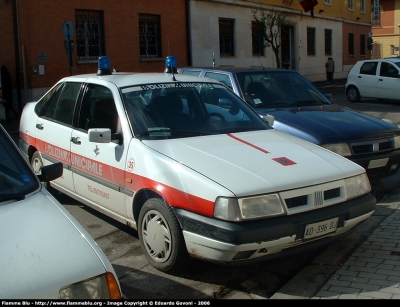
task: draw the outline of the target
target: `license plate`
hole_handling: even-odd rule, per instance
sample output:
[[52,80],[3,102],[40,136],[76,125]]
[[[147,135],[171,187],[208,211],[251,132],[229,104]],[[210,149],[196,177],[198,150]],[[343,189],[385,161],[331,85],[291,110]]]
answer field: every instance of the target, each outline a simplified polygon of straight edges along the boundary
[[335,232],[337,228],[338,218],[339,217],[328,220],[327,220],[320,222],[306,225],[306,226],[304,234],[304,239],[308,239],[324,235],[330,233]]
[[369,169],[381,167],[386,166],[387,162],[388,162],[389,158],[384,158],[380,159],[372,160],[369,162],[368,169]]

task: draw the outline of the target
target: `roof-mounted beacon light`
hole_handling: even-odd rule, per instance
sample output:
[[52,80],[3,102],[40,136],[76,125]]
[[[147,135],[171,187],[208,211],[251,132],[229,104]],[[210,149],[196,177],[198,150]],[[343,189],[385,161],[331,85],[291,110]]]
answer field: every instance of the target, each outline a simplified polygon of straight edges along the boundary
[[175,56],[169,56],[166,58],[165,73],[177,73],[177,60]]
[[111,73],[110,64],[110,60],[108,56],[100,56],[98,59],[98,70],[97,75],[109,75],[113,73]]

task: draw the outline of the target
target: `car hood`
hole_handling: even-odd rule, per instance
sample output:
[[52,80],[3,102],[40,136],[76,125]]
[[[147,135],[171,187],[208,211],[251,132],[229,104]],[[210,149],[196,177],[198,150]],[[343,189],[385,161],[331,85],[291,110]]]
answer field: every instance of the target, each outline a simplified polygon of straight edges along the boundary
[[269,130],[248,132],[232,134],[223,134],[211,136],[174,139],[159,141],[143,141],[146,145],[220,184],[238,196],[297,188],[339,179],[364,172],[362,168],[349,160],[313,144],[279,131],[273,129]]
[[105,268],[94,247],[87,241],[87,234],[82,232],[75,224],[76,222],[65,209],[55,205],[55,200],[49,193],[41,191],[29,196],[22,201],[3,202],[0,206],[0,258],[2,262],[2,271],[0,275],[0,297],[7,298],[56,299],[61,287],[104,273]]
[[392,136],[400,133],[398,127],[380,119],[337,105],[329,105],[325,106],[305,107],[278,109],[255,109],[261,115],[269,114],[275,117],[274,128],[297,136],[317,144],[360,141]]

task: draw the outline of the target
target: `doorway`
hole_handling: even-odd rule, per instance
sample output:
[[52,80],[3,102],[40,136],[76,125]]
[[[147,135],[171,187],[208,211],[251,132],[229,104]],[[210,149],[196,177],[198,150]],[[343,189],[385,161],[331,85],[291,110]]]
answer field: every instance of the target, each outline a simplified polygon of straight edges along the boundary
[[282,26],[281,29],[281,55],[282,67],[287,69],[291,69],[295,70],[296,69],[296,65],[294,47],[294,26]]

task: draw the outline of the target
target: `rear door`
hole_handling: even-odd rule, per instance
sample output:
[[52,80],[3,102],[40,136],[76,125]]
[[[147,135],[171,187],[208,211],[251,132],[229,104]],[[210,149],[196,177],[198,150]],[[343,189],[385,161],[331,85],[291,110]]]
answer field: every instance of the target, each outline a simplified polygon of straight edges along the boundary
[[368,61],[364,62],[360,68],[360,70],[357,74],[356,79],[356,83],[362,97],[370,97],[379,98],[381,97],[376,97],[377,93],[376,94],[376,89],[378,81],[379,76],[378,75],[378,61]]
[[63,176],[51,182],[74,193],[74,186],[71,169],[70,149],[72,128],[72,123],[75,109],[82,85],[82,78],[78,81],[65,82],[63,86],[52,96],[43,113],[37,120],[36,125],[37,148],[41,153],[44,165],[46,165],[57,162],[62,162],[64,167]]

